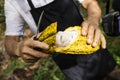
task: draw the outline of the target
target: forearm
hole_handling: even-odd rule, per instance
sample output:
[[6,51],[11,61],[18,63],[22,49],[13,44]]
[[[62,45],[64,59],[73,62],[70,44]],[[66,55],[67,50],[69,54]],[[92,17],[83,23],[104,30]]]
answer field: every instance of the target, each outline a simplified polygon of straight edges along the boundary
[[5,43],[5,47],[8,54],[12,56],[20,56],[19,48],[20,38],[21,37],[15,36],[6,36]]
[[82,4],[85,9],[87,9],[87,20],[89,20],[97,24],[99,24],[101,16],[101,10],[96,0],[85,0]]

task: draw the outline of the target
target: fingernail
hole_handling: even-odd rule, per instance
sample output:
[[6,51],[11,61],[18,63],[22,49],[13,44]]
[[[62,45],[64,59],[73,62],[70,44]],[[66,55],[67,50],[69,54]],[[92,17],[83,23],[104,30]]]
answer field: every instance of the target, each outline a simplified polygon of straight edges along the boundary
[[89,37],[87,40],[87,43],[91,44],[89,43],[91,43],[91,39]]
[[103,49],[106,49],[106,46],[102,46]]
[[82,35],[86,35],[86,34],[83,30]]
[[95,41],[93,44],[93,46],[94,48],[97,44]]

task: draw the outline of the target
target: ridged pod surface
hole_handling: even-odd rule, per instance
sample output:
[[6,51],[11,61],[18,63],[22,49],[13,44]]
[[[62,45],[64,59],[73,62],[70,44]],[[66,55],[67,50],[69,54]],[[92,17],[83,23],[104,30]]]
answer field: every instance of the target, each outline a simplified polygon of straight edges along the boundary
[[45,43],[49,45],[49,47],[50,47],[48,51],[47,50],[43,50],[44,52],[49,53],[50,53],[50,54],[55,52],[54,49],[55,51],[54,46],[55,48],[55,40],[56,36],[55,38],[57,31],[57,22],[55,22],[53,23],[48,26],[47,27],[46,29],[42,31],[39,38],[37,39],[40,41]]
[[55,22],[53,23],[48,26],[47,27],[44,31],[42,31],[40,36],[38,40],[41,41],[43,41],[49,37],[51,37],[51,36],[56,34],[57,32],[57,22]]
[[[56,22],[54,23],[53,23],[46,28],[41,34],[39,38],[39,41],[41,41],[48,44],[50,47],[51,48],[47,51],[44,52],[51,53],[58,52],[62,54],[90,54],[98,50],[99,48],[100,50],[100,41],[96,47],[92,47],[92,45],[89,45],[86,43],[87,37],[81,35],[81,27],[79,26],[75,26],[69,27],[62,32],[67,32],[76,31],[77,33],[77,37],[71,42],[67,45],[62,47],[58,47],[57,43],[58,43],[60,42],[56,42],[56,37],[57,39],[56,35],[58,36],[60,35],[57,35],[57,22]],[[67,38],[65,39],[70,39],[68,38]],[[66,37],[68,37],[67,35]]]
[[56,47],[55,50],[57,52],[68,54],[90,54],[98,50],[99,48],[100,50],[100,41],[99,43],[96,47],[92,47],[92,45],[89,45],[85,42],[87,41],[87,37],[81,35],[81,27],[79,26],[75,26],[67,28],[64,32],[73,31],[77,31],[78,34],[77,35],[76,39],[68,45],[64,47]]

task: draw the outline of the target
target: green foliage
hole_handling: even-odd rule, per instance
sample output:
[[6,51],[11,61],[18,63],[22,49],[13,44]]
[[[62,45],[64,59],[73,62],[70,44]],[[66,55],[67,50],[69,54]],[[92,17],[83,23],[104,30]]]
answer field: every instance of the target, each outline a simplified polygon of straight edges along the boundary
[[115,59],[119,67],[120,65],[120,36],[114,37],[110,37],[106,36],[107,44],[107,46],[109,50]]
[[6,76],[12,74],[14,70],[18,69],[23,68],[28,64],[24,62],[22,62],[18,59],[14,59],[14,61],[13,61],[9,64],[9,68],[2,73],[4,74],[0,75],[1,76]]
[[37,74],[35,74],[34,79],[35,80],[47,80],[45,79],[50,80],[66,80],[65,77],[59,69],[57,65],[56,65],[52,59],[53,58],[48,58],[50,59],[42,59],[40,60],[41,64],[40,63],[39,70],[38,69]]
[[4,21],[5,23],[4,11],[4,0],[0,0],[0,33],[4,33],[5,28],[4,24],[5,26]]

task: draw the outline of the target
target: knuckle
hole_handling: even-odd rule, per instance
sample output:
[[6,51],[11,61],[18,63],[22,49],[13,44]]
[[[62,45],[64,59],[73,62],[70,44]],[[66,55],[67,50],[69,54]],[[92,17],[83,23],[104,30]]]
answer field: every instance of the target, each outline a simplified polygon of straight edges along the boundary
[[23,53],[22,58],[27,60],[28,58],[28,56],[24,54]]
[[44,53],[40,52],[38,56],[39,57],[43,57],[44,55]]
[[21,51],[23,53],[25,53],[27,50],[25,46],[24,46]]
[[96,30],[96,32],[101,33],[101,31],[98,27]]

